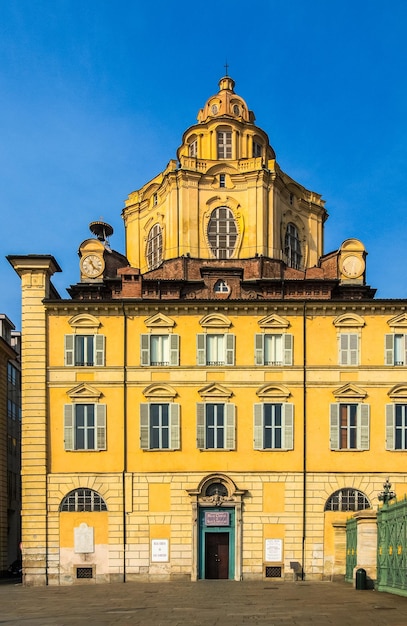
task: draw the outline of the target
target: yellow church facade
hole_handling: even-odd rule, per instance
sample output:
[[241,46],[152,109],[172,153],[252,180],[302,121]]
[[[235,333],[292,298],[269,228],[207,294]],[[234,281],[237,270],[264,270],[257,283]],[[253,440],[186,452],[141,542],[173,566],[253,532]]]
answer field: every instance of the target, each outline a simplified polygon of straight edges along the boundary
[[177,157],[164,171],[128,197],[122,213],[127,236],[125,256],[109,248],[110,225],[100,222],[90,224],[93,235],[79,246],[79,282],[68,289],[69,298],[62,298],[52,286],[52,275],[61,269],[52,255],[8,256],[22,282],[23,416],[22,462],[24,583],[31,585],[147,580],[208,579],[253,580],[302,578],[322,580],[345,575],[345,520],[355,512],[376,508],[383,482],[389,475],[398,497],[407,493],[406,451],[407,447],[407,317],[405,300],[378,300],[366,281],[366,252],[361,241],[350,237],[333,252],[324,253],[323,234],[327,213],[321,196],[304,188],[280,169],[266,133],[255,125],[254,115],[234,89],[234,82],[228,75],[219,82],[219,90],[198,113],[198,122],[184,133]]

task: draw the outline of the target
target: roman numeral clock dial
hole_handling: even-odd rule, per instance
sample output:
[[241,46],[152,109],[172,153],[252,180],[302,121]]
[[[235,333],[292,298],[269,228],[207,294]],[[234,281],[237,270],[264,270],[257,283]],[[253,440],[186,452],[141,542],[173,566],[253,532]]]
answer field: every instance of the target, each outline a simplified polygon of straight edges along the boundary
[[90,278],[95,278],[99,276],[103,273],[104,267],[104,261],[102,257],[96,254],[88,254],[82,258],[80,264],[82,273],[86,276]]

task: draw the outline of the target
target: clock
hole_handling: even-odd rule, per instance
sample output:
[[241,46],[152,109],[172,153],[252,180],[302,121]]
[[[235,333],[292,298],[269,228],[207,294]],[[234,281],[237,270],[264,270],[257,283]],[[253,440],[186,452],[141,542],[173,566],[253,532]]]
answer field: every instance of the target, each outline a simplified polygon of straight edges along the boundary
[[342,273],[349,278],[357,278],[361,276],[364,272],[365,266],[364,260],[360,257],[355,255],[347,255],[342,261]]
[[84,275],[90,278],[94,278],[99,276],[102,274],[105,265],[102,257],[96,254],[88,254],[82,258],[80,263],[81,269]]

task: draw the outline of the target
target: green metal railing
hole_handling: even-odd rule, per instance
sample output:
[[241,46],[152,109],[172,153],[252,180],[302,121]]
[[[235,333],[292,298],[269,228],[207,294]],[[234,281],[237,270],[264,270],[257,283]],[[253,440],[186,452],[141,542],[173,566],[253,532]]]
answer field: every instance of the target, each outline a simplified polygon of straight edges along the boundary
[[390,505],[386,502],[378,512],[377,520],[378,528],[377,584],[378,590],[392,593],[400,595],[407,596],[407,500],[405,499]]
[[351,518],[347,520],[346,529],[346,569],[345,578],[346,582],[353,583],[353,571],[356,566],[357,562],[357,523],[356,519]]

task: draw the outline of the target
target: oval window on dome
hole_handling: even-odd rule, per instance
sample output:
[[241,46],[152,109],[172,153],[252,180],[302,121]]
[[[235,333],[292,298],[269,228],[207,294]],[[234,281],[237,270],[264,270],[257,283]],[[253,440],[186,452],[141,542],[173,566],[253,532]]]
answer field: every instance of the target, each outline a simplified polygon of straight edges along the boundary
[[148,235],[146,256],[148,268],[150,270],[157,268],[161,263],[162,259],[163,243],[162,230],[159,224],[155,224],[150,230]]
[[239,105],[235,104],[233,107],[233,112],[235,115],[239,115],[240,113],[240,109]]
[[221,259],[231,258],[234,252],[236,246],[238,233],[237,224],[234,216],[231,210],[227,207],[218,207],[212,211],[208,225],[207,235],[210,247],[213,254],[216,258]]

